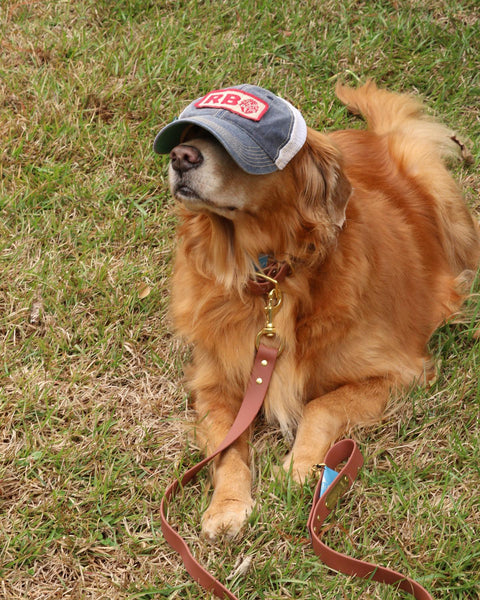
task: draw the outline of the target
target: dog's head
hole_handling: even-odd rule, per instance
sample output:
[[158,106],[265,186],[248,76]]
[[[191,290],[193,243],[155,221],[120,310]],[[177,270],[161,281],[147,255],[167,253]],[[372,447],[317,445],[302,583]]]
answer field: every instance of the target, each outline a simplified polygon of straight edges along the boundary
[[169,175],[171,191],[183,206],[181,232],[184,254],[197,270],[228,285],[235,282],[240,289],[254,270],[254,264],[262,254],[273,256],[279,261],[308,265],[324,259],[345,220],[345,211],[352,188],[343,171],[341,154],[328,138],[308,128],[300,112],[289,103],[265,89],[245,84],[236,87],[214,91],[193,102],[173,121],[160,131],[154,142],[154,150],[161,154],[170,153]]
[[326,217],[335,227],[341,227],[345,219],[345,210],[351,191],[351,186],[342,169],[340,152],[322,135],[309,128],[305,145],[285,168],[268,174],[256,175],[248,173],[239,167],[219,142],[205,130],[197,126],[191,126],[185,131],[180,144],[174,147],[170,154],[169,177],[172,194],[191,211],[213,213],[232,220],[241,219],[244,215],[257,216],[279,214],[313,225],[317,220],[325,222]]

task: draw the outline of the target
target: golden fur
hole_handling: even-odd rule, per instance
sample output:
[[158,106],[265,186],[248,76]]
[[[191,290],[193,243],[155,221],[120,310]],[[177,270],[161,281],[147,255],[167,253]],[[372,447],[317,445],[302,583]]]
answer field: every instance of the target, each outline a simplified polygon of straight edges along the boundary
[[[369,130],[340,131],[324,135],[309,128],[306,144],[284,170],[267,175],[250,175],[240,170],[215,140],[192,131],[182,143],[198,149],[206,158],[204,164],[186,174],[190,188],[199,194],[182,195],[178,174],[170,170],[172,192],[182,201],[171,305],[176,328],[194,348],[188,378],[207,452],[213,451],[223,439],[240,405],[253,362],[255,336],[264,324],[264,298],[250,295],[245,287],[260,253],[292,264],[293,272],[281,285],[284,301],[274,322],[286,347],[277,364],[264,406],[267,419],[278,423],[287,436],[297,436],[284,465],[301,482],[314,464],[322,461],[329,446],[350,427],[380,419],[392,391],[429,377],[430,369],[426,345],[433,331],[460,306],[462,299],[457,280],[463,271],[477,269],[480,253],[479,231],[443,161],[459,150],[449,130],[424,115],[420,103],[408,96],[389,93],[369,82],[358,89],[337,85],[337,95],[352,111],[364,114]],[[203,518],[203,533],[211,539],[223,532],[238,533],[252,506],[247,434],[215,462],[213,499]]]

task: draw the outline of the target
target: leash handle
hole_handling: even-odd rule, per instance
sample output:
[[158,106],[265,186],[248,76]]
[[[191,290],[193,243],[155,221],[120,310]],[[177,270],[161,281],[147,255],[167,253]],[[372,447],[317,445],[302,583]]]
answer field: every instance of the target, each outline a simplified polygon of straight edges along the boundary
[[354,440],[347,439],[336,443],[328,452],[325,459],[325,466],[331,470],[336,470],[339,464],[346,461],[346,463],[329,486],[322,489],[323,473],[316,487],[313,503],[307,524],[309,530],[314,551],[325,564],[332,569],[348,575],[392,585],[412,595],[418,600],[433,600],[432,596],[417,582],[393,570],[353,558],[329,548],[321,539],[321,531],[324,521],[335,507],[340,496],[344,494],[351,486],[356,478],[363,463],[363,458]]

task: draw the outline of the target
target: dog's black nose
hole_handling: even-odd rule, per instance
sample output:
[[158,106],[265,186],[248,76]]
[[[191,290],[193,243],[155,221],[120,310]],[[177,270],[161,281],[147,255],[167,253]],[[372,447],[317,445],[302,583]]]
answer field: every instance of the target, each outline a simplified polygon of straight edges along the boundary
[[173,169],[181,173],[197,167],[203,162],[203,157],[199,150],[192,146],[181,144],[173,148],[173,149],[170,153],[171,164]]

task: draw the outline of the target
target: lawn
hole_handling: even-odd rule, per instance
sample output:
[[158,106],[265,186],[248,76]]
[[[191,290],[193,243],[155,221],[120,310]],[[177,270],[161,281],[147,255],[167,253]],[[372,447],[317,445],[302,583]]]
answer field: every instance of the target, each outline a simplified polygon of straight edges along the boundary
[[[166,179],[166,161],[151,152],[155,133],[193,99],[212,89],[247,81],[271,89],[300,108],[309,124],[321,130],[360,125],[335,99],[333,89],[338,77],[357,82],[372,76],[380,85],[421,95],[434,113],[468,141],[474,161],[454,168],[469,205],[480,217],[480,11],[476,0],[296,0],[274,1],[152,0],[4,0],[0,6],[0,598],[7,600],[101,600],[194,599],[207,597],[185,573],[175,553],[165,544],[160,530],[159,505],[167,482],[199,455],[186,444],[185,423],[192,417],[181,376],[189,350],[176,338],[167,314],[176,218]],[[366,461],[357,483],[334,516],[327,542],[340,550],[414,576],[439,599],[477,599],[480,595],[480,452],[479,448],[480,352],[474,324],[480,320],[480,301],[473,293],[466,316],[436,332],[430,349],[441,366],[436,383],[430,389],[416,389],[391,408],[384,424],[354,433]],[[309,545],[305,528],[313,486],[297,487],[275,469],[287,448],[279,433],[260,422],[254,439],[255,510],[241,538],[232,543],[207,544],[198,536],[200,516],[206,505],[207,473],[188,489],[173,516],[199,558],[243,599],[394,599],[401,595],[381,586],[334,574],[318,562]],[[237,564],[246,560],[250,569],[235,574]]]

